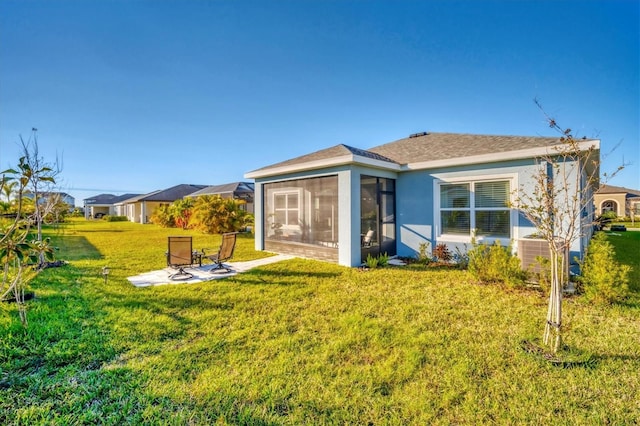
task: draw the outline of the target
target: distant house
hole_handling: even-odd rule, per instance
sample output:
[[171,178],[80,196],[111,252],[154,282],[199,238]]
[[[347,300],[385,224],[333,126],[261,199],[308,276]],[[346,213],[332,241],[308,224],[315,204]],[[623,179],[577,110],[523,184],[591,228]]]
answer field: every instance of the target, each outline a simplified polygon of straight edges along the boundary
[[[479,242],[498,242],[503,245],[522,240],[537,231],[513,206],[515,192],[518,188],[531,193],[534,189],[533,174],[540,168],[537,157],[552,152],[553,147],[561,144],[558,138],[478,135],[424,132],[366,150],[341,144],[246,173],[245,177],[255,179],[255,246],[257,250],[265,250],[330,261],[349,266],[359,265],[370,255],[386,254],[414,257],[422,246],[432,248],[444,243],[451,251],[468,249],[474,235]],[[591,234],[591,227],[584,227],[584,236],[571,247],[571,259],[582,254]],[[593,190],[586,186],[585,179],[576,179],[574,174],[575,194],[588,200]],[[594,146],[599,156],[599,140],[581,140],[578,145],[584,150]],[[569,175],[577,168],[577,163],[568,161],[562,169]],[[592,216],[594,211],[585,211],[585,216]],[[550,166],[547,173],[556,173]]]
[[640,191],[623,187],[608,185],[602,185],[594,196],[594,200],[596,207],[596,213],[600,215],[606,212],[611,211],[615,212],[619,217],[629,217],[633,214],[636,217],[640,217]]
[[117,207],[117,203],[130,198],[138,196],[139,194],[127,193],[119,196],[111,194],[100,194],[83,200],[84,202],[84,211],[86,219],[93,219],[91,218],[99,219],[106,215],[122,215]]
[[140,195],[123,200],[115,204],[115,208],[123,215],[128,217],[129,221],[137,223],[149,223],[150,218],[156,209],[162,205],[168,205],[179,199],[181,199],[192,194],[197,191],[204,189],[206,185],[181,184],[167,189],[154,191],[149,193]]
[[[75,206],[75,198],[72,196],[64,192],[40,192],[38,195],[38,204],[44,204],[48,202],[55,202],[59,200],[69,205],[71,211]],[[28,192],[23,195],[27,198],[34,199],[34,193]]]
[[254,213],[254,184],[251,182],[235,182],[226,184],[209,186],[199,191],[190,194],[189,196],[194,197],[205,195],[219,195],[223,198],[231,198],[245,201],[245,210],[250,213]]

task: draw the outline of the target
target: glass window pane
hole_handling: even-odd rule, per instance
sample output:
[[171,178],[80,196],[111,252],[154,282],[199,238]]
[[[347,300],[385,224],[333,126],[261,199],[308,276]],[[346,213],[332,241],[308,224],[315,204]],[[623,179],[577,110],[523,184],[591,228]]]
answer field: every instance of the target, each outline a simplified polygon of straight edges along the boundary
[[283,194],[279,195],[275,195],[274,197],[274,201],[275,207],[277,209],[284,209],[286,206],[286,196]]
[[287,224],[290,225],[297,225],[299,221],[298,220],[298,211],[296,210],[289,210],[287,213]]
[[482,236],[505,237],[510,237],[510,213],[507,209],[506,211],[476,211],[476,223],[477,235]]
[[469,208],[470,204],[469,199],[470,199],[469,192],[469,184],[449,184],[440,186],[441,208]]
[[276,210],[274,216],[274,223],[281,224],[282,224],[286,223],[286,219],[285,212],[284,210]]
[[470,211],[441,211],[442,231],[443,234],[461,234],[470,235]]
[[298,195],[294,193],[290,194],[288,194],[288,204],[287,206],[289,209],[294,208],[298,208]]
[[475,207],[492,208],[503,208],[508,206],[509,198],[509,181],[500,181],[498,182],[479,182],[475,184]]

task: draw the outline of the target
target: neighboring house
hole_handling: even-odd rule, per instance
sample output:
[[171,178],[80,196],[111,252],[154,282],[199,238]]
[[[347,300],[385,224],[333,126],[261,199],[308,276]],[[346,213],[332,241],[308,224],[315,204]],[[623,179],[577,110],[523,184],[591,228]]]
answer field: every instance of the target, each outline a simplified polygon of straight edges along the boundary
[[[72,196],[64,192],[41,192],[37,195],[39,196],[38,203],[40,205],[50,201],[51,200],[56,198],[69,205],[71,211],[75,206],[75,198]],[[24,197],[32,199],[34,198],[34,194],[30,192],[25,192]]]
[[[387,254],[414,257],[424,242],[432,249],[439,243],[445,243],[452,252],[469,248],[475,230],[479,242],[498,241],[504,245],[535,233],[535,229],[512,205],[517,188],[533,191],[533,175],[540,167],[536,158],[550,152],[550,148],[561,143],[558,138],[431,133],[424,132],[367,150],[339,145],[249,172],[244,177],[255,179],[255,249],[326,260],[349,266],[358,266],[369,255]],[[582,254],[591,232],[588,226],[583,237],[573,245],[571,257]],[[590,193],[584,179],[575,180],[577,194],[588,197]],[[583,149],[594,145],[599,156],[599,140],[583,140],[578,142]],[[576,165],[568,161],[565,170],[569,171]],[[584,211],[585,216],[593,216],[593,211]]]
[[117,203],[130,198],[140,195],[141,194],[137,194],[130,193],[117,196],[112,194],[100,194],[90,198],[84,199],[84,209],[85,219],[90,219],[92,218],[99,219],[106,215],[122,215],[117,207]]
[[252,213],[254,212],[254,184],[251,182],[234,182],[226,184],[209,186],[199,191],[190,194],[189,196],[194,197],[205,195],[219,195],[223,198],[231,198],[245,201],[244,207],[247,212]]
[[206,187],[206,185],[181,184],[170,188],[136,196],[121,201],[115,204],[116,209],[118,210],[120,215],[127,216],[129,221],[139,223],[148,223],[155,210],[162,205],[168,205]]
[[640,217],[640,191],[611,185],[602,185],[594,195],[594,199],[597,216],[606,212],[611,211],[615,212],[619,217],[630,217],[632,214],[636,217]]

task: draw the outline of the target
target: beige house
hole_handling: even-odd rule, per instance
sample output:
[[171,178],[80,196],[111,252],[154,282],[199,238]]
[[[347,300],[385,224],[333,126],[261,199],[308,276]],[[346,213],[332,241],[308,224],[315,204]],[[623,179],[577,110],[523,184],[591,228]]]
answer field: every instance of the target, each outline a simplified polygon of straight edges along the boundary
[[596,209],[596,214],[600,215],[609,211],[615,212],[618,217],[631,217],[633,214],[636,218],[640,216],[640,191],[611,185],[604,185],[594,194],[594,201]]
[[122,215],[127,216],[129,221],[136,223],[149,223],[150,217],[159,206],[168,205],[177,200],[189,195],[206,187],[206,185],[181,184],[164,190],[160,190],[134,197],[120,202],[115,205],[115,209]]

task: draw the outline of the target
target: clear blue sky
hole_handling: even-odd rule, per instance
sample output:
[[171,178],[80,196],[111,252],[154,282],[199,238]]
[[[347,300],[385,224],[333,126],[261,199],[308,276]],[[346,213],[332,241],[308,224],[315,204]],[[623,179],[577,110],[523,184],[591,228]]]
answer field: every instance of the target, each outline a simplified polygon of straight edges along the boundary
[[366,149],[419,131],[554,136],[533,100],[537,97],[549,114],[581,136],[601,138],[603,154],[620,145],[603,161],[603,170],[610,170],[623,161],[634,163],[610,183],[640,189],[639,1],[614,1],[188,1],[0,1],[0,169],[17,163],[19,134],[26,138],[36,126],[41,153],[48,159],[63,157],[61,189],[76,197],[76,204],[98,193],[148,192],[182,183],[218,184],[242,180],[244,172],[340,143]]

